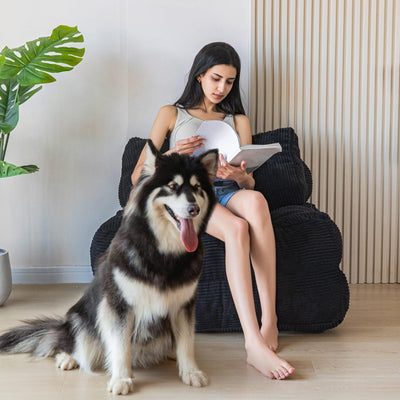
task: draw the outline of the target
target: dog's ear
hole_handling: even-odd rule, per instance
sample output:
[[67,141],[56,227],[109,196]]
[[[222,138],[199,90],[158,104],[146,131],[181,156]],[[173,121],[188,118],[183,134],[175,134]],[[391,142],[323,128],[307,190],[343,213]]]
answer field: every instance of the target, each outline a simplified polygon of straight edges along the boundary
[[156,165],[156,161],[159,154],[159,152],[151,139],[147,139],[146,150],[146,159],[143,168],[146,175],[152,175],[155,171]]
[[198,157],[201,162],[208,172],[211,183],[214,181],[216,173],[218,166],[218,150],[216,149],[215,149],[207,151]]

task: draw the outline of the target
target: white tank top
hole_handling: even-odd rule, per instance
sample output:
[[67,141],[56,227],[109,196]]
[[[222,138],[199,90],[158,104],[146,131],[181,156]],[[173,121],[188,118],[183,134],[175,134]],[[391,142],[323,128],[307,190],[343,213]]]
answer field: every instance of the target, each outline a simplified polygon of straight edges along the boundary
[[[173,130],[171,133],[169,140],[169,149],[173,148],[178,140],[185,139],[194,136],[200,125],[204,121],[191,115],[184,109],[178,106],[177,109],[178,113],[176,122]],[[234,122],[234,118],[232,114],[227,114],[223,121],[228,124],[236,131]]]

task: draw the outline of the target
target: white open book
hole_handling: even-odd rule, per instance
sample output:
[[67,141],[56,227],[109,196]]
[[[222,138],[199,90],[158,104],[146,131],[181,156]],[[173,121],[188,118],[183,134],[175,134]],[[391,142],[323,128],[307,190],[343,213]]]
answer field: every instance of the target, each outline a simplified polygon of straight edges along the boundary
[[241,146],[238,135],[229,124],[222,121],[212,120],[208,120],[202,122],[195,134],[206,139],[204,146],[194,152],[193,155],[196,156],[207,150],[213,149],[217,149],[231,165],[239,166],[242,161],[246,161],[246,168],[248,173],[252,172],[266,162],[272,156],[277,153],[282,151],[281,145],[278,143],[259,145],[252,144]]

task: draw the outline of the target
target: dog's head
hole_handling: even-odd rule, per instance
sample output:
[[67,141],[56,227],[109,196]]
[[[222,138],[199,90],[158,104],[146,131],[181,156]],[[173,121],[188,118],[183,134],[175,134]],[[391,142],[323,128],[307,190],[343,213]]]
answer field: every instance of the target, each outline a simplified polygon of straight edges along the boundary
[[155,147],[152,141],[148,139],[146,151],[146,160],[138,186],[138,191],[136,199],[137,212],[145,212],[154,235],[158,241],[159,248],[162,252],[175,253],[184,251],[195,252],[198,246],[198,236],[204,231],[212,210],[216,202],[213,187],[218,161],[218,150],[210,150],[197,157],[191,157],[174,153],[167,155],[162,155]]

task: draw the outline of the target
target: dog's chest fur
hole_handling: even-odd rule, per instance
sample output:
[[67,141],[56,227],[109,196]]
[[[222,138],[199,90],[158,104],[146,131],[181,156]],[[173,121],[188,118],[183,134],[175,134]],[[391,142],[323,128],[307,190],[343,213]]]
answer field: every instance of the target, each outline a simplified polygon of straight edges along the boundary
[[114,269],[114,279],[120,290],[124,299],[133,309],[136,321],[135,323],[147,321],[149,322],[157,318],[163,318],[176,313],[187,303],[192,299],[195,293],[197,285],[197,280],[193,282],[180,286],[174,289],[161,290],[151,285],[139,281],[128,276],[118,269]]

